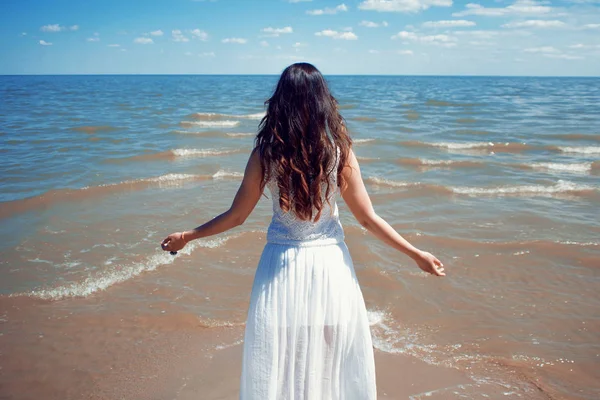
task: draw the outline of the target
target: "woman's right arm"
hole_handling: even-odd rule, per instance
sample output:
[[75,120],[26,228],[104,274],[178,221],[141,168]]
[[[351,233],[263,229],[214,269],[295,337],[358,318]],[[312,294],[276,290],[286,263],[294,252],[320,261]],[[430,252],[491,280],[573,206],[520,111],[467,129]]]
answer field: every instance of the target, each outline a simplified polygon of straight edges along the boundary
[[364,184],[361,174],[359,165],[354,152],[350,149],[347,164],[342,171],[342,175],[345,180],[345,187],[343,187],[341,193],[344,200],[357,221],[365,228],[383,242],[398,250],[412,258],[423,271],[439,276],[445,276],[443,264],[434,256],[430,253],[419,250],[411,244],[393,229],[386,221],[376,214]]

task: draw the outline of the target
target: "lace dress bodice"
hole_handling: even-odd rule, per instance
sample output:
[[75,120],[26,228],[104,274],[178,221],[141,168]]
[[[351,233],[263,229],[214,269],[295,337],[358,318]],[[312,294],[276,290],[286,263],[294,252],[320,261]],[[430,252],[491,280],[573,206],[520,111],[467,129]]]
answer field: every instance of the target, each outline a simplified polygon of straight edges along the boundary
[[[266,184],[271,194],[273,209],[273,216],[267,234],[267,242],[271,243],[304,246],[334,244],[344,241],[344,234],[342,226],[339,219],[339,214],[336,200],[338,193],[336,172],[331,174],[331,191],[329,202],[324,201],[324,207],[318,221],[303,221],[296,217],[293,211],[284,212],[280,207],[279,202],[279,191],[276,178],[270,177]],[[323,185],[322,197],[325,198],[325,185]]]

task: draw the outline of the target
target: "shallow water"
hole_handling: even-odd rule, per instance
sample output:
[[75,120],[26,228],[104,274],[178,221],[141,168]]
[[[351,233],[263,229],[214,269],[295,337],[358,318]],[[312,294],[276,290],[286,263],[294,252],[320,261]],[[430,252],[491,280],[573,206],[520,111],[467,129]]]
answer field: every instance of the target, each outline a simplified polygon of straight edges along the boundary
[[[382,352],[412,354],[428,362],[468,371],[481,386],[462,388],[465,396],[505,385],[508,398],[530,398],[533,387],[559,398],[591,399],[600,397],[600,298],[599,294],[600,240],[600,79],[562,78],[332,77],[328,79],[352,134],[366,184],[378,213],[417,245],[436,254],[448,268],[445,280],[425,276],[406,258],[385,247],[361,229],[340,200],[342,220],[370,314],[375,345]],[[40,310],[60,310],[82,325],[102,315],[107,326],[122,326],[123,316],[133,316],[154,327],[179,327],[198,322],[239,332],[245,316],[252,278],[270,216],[270,200],[263,198],[245,225],[220,236],[196,242],[175,259],[159,250],[158,242],[171,231],[191,228],[226,210],[237,189],[266,100],[276,82],[275,76],[0,76],[1,221],[0,302],[0,345],[9,353],[37,342],[37,330],[52,338],[66,327],[50,322]],[[52,351],[41,345],[34,355],[43,357]],[[224,347],[241,339],[232,333]],[[10,368],[5,368],[1,380],[10,379]]]

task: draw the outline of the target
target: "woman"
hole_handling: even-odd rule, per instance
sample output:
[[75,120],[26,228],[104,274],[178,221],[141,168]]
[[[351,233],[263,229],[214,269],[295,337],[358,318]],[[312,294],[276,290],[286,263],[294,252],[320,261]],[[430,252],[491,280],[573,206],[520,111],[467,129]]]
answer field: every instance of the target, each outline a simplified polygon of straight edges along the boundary
[[431,254],[417,249],[404,239],[376,214],[366,191],[343,119],[322,75],[315,67],[307,63],[296,63],[284,70],[273,95],[267,102],[267,112],[260,125],[253,152],[250,156],[241,185],[229,210],[194,230],[170,234],[162,243],[164,251],[179,251],[189,241],[220,233],[243,224],[254,208],[266,186],[272,195],[273,217],[267,233],[267,240],[255,276],[246,326],[240,396],[244,400],[319,399],[368,400],[376,398],[374,357],[366,309],[339,219],[335,195],[339,192],[358,222],[382,241],[411,257],[422,270],[438,276],[445,275],[442,263]]

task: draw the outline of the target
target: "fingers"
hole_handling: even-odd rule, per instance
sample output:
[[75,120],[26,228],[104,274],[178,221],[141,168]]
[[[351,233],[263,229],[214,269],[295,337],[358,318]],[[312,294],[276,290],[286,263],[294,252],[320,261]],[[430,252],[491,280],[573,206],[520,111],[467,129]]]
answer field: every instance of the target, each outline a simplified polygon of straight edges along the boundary
[[435,259],[432,267],[433,271],[432,273],[436,275],[437,276],[445,276],[445,270],[442,263],[439,260]]

